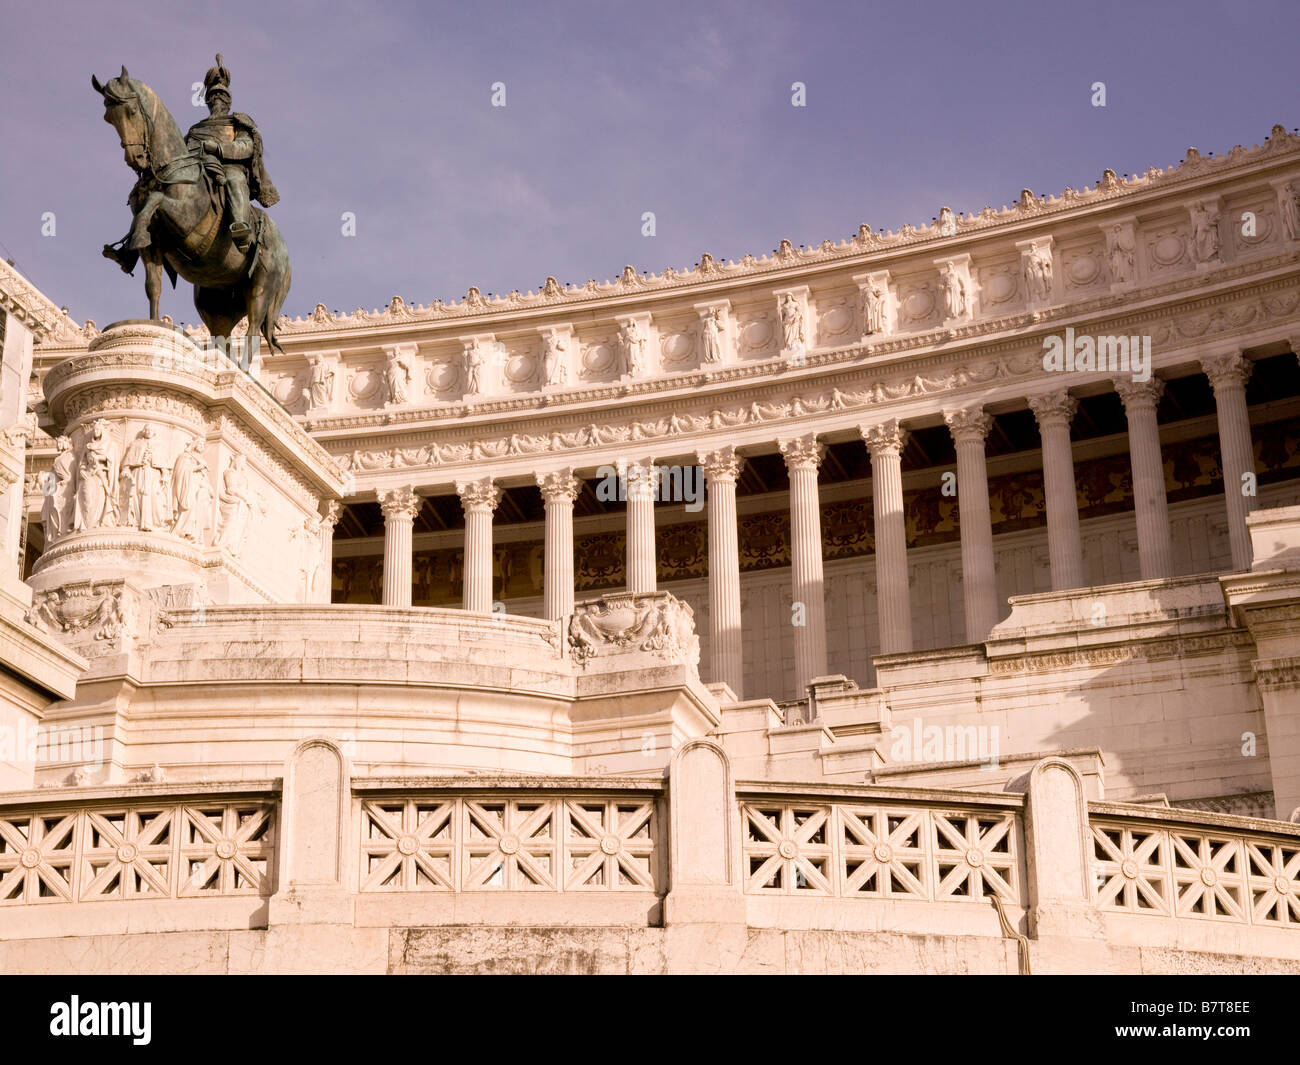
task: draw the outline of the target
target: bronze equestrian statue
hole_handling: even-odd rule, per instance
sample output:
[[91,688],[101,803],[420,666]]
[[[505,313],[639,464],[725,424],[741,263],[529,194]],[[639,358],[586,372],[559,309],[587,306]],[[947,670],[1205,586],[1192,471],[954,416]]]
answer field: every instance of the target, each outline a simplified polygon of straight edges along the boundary
[[[196,124],[185,138],[156,94],[145,84],[130,77],[124,66],[119,76],[103,84],[92,75],[92,85],[104,98],[105,118],[118,132],[128,165],[139,175],[128,201],[134,216],[128,236],[103,250],[129,275],[142,258],[151,318],[158,319],[163,269],[175,286],[177,274],[194,284],[194,306],[212,336],[227,339],[238,322],[247,315],[249,338],[263,337],[273,351],[282,351],[275,337],[276,321],[289,289],[291,274],[287,248],[278,227],[263,210],[250,206],[253,199],[269,207],[279,199],[263,163],[261,135],[249,116],[231,112],[230,77],[219,56],[203,82],[210,116]],[[243,367],[247,369],[252,353],[246,353]]]

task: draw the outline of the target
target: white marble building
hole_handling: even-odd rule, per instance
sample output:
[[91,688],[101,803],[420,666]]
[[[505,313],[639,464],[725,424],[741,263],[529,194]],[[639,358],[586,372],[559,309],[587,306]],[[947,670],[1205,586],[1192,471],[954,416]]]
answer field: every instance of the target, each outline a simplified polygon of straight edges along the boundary
[[[1263,145],[1128,177],[961,217],[945,207],[934,224],[753,256],[568,288],[413,305],[281,321],[284,354],[261,352],[249,377],[214,353],[205,335],[159,323],[75,324],[8,267],[0,277],[7,322],[2,399],[12,485],[0,499],[14,589],[4,627],[14,653],[30,656],[6,710],[12,730],[40,728],[98,742],[7,757],[0,825],[0,966],[77,967],[54,939],[131,936],[136,913],[156,912],[210,968],[435,968],[451,955],[466,969],[508,956],[544,966],[506,926],[540,925],[599,970],[804,969],[762,936],[836,934],[845,966],[908,967],[902,936],[944,936],[952,952],[929,968],[1137,971],[1300,966],[1300,676],[1300,140],[1277,126]],[[498,929],[489,951],[443,927],[468,923]],[[181,956],[159,939],[143,947],[166,969]],[[303,928],[338,932],[324,949]]]

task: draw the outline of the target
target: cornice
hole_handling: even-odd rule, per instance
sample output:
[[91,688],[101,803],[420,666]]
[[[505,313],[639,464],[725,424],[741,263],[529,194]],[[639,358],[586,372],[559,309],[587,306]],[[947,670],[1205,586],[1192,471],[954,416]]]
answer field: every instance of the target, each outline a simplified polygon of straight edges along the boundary
[[[1172,326],[1200,310],[1210,314],[1251,294],[1264,299],[1273,293],[1294,290],[1300,274],[1295,255],[1284,254],[1148,288],[983,321],[955,330],[938,329],[895,337],[885,342],[850,344],[808,352],[803,369],[793,369],[779,357],[657,377],[628,384],[615,383],[571,388],[559,393],[526,393],[489,400],[397,411],[362,413],[310,420],[311,436],[334,454],[347,449],[354,433],[405,429],[412,432],[490,424],[492,416],[507,415],[516,426],[519,419],[537,415],[553,423],[571,414],[577,423],[588,419],[587,405],[600,404],[602,418],[623,409],[647,414],[655,410],[644,401],[674,402],[676,394],[713,394],[730,399],[757,397],[774,382],[786,389],[803,383],[824,384],[825,373],[906,368],[915,375],[976,354],[984,358],[1034,351],[1036,362],[1041,362],[1042,339],[1066,324],[1126,335],[1166,321]],[[753,392],[730,392],[723,386],[742,383]],[[1282,318],[1296,308],[1280,305],[1273,313]],[[1177,334],[1190,342],[1198,337],[1182,335],[1194,323],[1184,323]],[[1193,297],[1157,305],[1155,301],[1189,294]],[[1107,315],[1106,311],[1132,307],[1127,313]],[[1232,283],[1253,277],[1255,282],[1231,287]],[[1213,322],[1207,318],[1202,335],[1210,333]],[[1221,287],[1205,293],[1207,282]]]
[[[947,348],[908,359],[852,359],[861,347],[826,353],[843,357],[800,372],[746,380],[743,388],[724,391],[703,375],[686,375],[693,388],[676,381],[672,392],[648,396],[639,405],[625,395],[618,406],[561,408],[512,406],[500,421],[483,417],[444,419],[377,432],[379,425],[358,424],[345,436],[316,438],[346,466],[357,454],[364,459],[352,472],[359,477],[415,467],[464,470],[467,464],[493,459],[563,453],[569,462],[588,450],[608,452],[609,446],[672,438],[684,454],[716,442],[721,432],[729,443],[735,431],[767,423],[772,437],[804,433],[853,431],[854,418],[915,417],[904,408],[922,399],[937,412],[940,406],[958,407],[976,400],[987,403],[1017,392],[1027,396],[1042,389],[1041,338],[1059,327],[1041,319],[1033,330],[982,345]],[[1183,353],[1213,336],[1244,333],[1274,319],[1284,322],[1300,307],[1300,272],[1292,261],[1290,276],[1269,278],[1228,291],[1207,293],[1174,305],[1150,305],[1119,320],[1101,319],[1088,324],[1099,332],[1154,332],[1166,349],[1156,368],[1187,361]],[[1106,371],[1072,376],[1069,387],[1087,386],[1110,379]]]
[[50,338],[67,319],[64,313],[8,262],[0,259],[0,308],[31,329],[37,344]]

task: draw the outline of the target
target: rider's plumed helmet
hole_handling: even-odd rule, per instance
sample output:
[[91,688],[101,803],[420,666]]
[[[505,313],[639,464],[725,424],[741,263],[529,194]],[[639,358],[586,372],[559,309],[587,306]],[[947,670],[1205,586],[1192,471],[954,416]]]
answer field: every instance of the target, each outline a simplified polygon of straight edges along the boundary
[[218,53],[216,57],[216,65],[209,69],[204,79],[205,94],[204,98],[206,103],[210,103],[214,95],[221,94],[230,99],[230,88],[231,76],[229,70],[222,64],[222,56]]

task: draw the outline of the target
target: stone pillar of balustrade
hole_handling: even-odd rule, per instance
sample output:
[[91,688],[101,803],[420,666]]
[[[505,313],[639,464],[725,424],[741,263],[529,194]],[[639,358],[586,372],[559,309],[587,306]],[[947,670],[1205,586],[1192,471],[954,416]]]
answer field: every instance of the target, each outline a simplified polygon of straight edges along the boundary
[[1079,402],[1064,389],[1029,397],[1028,402],[1040,429],[1051,579],[1053,591],[1060,591],[1083,587],[1086,583],[1078,509],[1077,492],[1070,434],[1070,425]]
[[668,891],[663,903],[665,935],[670,972],[735,971],[749,939],[740,863],[741,829],[731,765],[725,749],[711,739],[693,739],[674,750],[668,777]]
[[1215,396],[1232,566],[1235,573],[1249,570],[1252,561],[1251,542],[1245,518],[1255,508],[1256,490],[1255,463],[1245,388],[1254,364],[1238,351],[1201,360],[1201,366],[1211,383]]
[[1165,579],[1173,576],[1172,543],[1169,522],[1165,479],[1156,409],[1164,387],[1163,380],[1153,377],[1144,382],[1116,378],[1113,384],[1123,403],[1127,419],[1141,579]]
[[1066,969],[1078,972],[1106,972],[1111,966],[1105,930],[1092,895],[1092,845],[1087,802],[1082,779],[1074,766],[1062,758],[1050,757],[1036,763],[1025,782],[1024,832],[1027,881],[1024,897],[1030,941],[1019,943],[1017,948],[1028,953],[1021,963],[1037,975]]
[[744,461],[731,446],[709,452],[700,452],[698,457],[707,478],[709,608],[713,681],[727,684],[738,699],[743,697],[743,655],[741,633],[740,573],[736,503],[736,483]]
[[465,520],[464,573],[463,606],[466,611],[489,614],[493,608],[492,565],[492,524],[494,511],[500,500],[501,491],[488,476],[475,481],[457,482],[455,486],[462,503]]
[[875,540],[876,585],[878,624],[882,654],[910,652],[913,648],[910,600],[910,587],[901,473],[901,454],[908,436],[895,419],[880,424],[860,427],[860,432],[869,449],[872,469],[872,488]]
[[536,474],[536,479],[544,500],[545,514],[543,594],[543,612],[546,619],[555,620],[572,614],[574,607],[574,548],[573,515],[574,504],[583,483],[568,469]]
[[964,613],[967,644],[983,642],[999,619],[999,610],[988,488],[985,441],[994,421],[981,407],[944,411],[944,418],[955,443],[957,462],[958,519],[962,560]]
[[[356,847],[351,815],[351,769],[341,748],[332,738],[311,737],[299,743],[286,762],[276,848],[278,867],[276,878],[277,890],[268,903],[268,924],[272,928],[283,925],[341,925],[340,935],[352,934],[355,903],[353,887],[345,883],[348,864],[346,847]],[[294,964],[311,966],[311,959],[299,956],[292,959]]]
[[410,486],[377,492],[384,519],[384,544],[382,602],[385,606],[410,607],[412,600],[413,554],[413,523],[421,508],[423,500]]
[[827,674],[824,585],[818,470],[826,450],[813,433],[802,437],[780,440],[778,445],[789,472],[794,649],[795,691],[798,697],[805,697],[807,686],[813,679]]
[[628,591],[635,593],[654,593],[657,589],[657,557],[656,553],[654,509],[658,483],[659,471],[652,461],[642,463],[624,464],[619,472],[625,486],[626,504],[626,582]]

